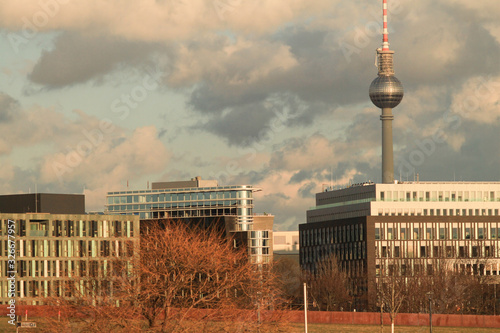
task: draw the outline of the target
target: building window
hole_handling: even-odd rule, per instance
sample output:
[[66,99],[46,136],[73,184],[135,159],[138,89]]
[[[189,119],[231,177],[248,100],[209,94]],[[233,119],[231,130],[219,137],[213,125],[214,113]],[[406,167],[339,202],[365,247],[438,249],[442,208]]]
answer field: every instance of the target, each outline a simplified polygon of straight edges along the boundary
[[445,229],[444,227],[440,227],[439,230],[439,239],[445,239]]
[[419,238],[419,228],[414,228],[414,236],[413,234],[414,238],[412,239],[418,240]]
[[484,239],[484,229],[483,227],[479,227],[478,230],[478,239]]
[[420,257],[424,257],[425,259],[426,255],[426,248],[425,246],[421,246],[420,249]]

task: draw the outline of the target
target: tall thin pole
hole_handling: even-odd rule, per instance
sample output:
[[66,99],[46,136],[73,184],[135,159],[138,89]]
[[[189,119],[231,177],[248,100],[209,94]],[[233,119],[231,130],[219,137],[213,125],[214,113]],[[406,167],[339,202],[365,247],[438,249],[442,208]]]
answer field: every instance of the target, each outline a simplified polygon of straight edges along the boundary
[[432,333],[432,294],[433,294],[432,292],[428,292],[427,295],[429,299],[429,311],[430,329],[430,333]]
[[307,287],[306,283],[303,284],[304,288],[304,311],[305,333],[309,332],[308,331],[307,314]]
[[392,114],[392,108],[382,108],[382,114],[380,118],[382,122],[382,173],[383,183],[386,184],[394,183],[394,173],[393,150],[393,143],[392,122],[394,118]]
[[430,297],[429,301],[429,305],[430,317],[430,333],[432,333],[432,301]]

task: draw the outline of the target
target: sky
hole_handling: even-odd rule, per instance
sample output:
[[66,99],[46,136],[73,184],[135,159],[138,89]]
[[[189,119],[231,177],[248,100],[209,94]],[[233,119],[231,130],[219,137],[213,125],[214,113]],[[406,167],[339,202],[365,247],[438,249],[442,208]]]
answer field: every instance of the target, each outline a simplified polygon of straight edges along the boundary
[[[367,89],[376,76],[375,51],[381,44],[382,0],[253,0],[148,0],[134,1],[112,0],[18,0],[0,1],[0,194],[37,192],[86,194],[86,211],[103,211],[107,191],[147,189],[148,182],[186,180],[197,176],[218,180],[220,185],[247,184],[263,189],[255,194],[255,211],[275,214],[275,230],[297,230],[300,223],[305,223],[306,210],[314,205],[315,194],[326,187],[381,180],[381,135],[380,110],[370,103]],[[450,181],[500,181],[500,5],[497,0],[389,0],[389,43],[394,55],[396,77],[404,84],[405,98],[393,111],[395,179],[407,180]]]

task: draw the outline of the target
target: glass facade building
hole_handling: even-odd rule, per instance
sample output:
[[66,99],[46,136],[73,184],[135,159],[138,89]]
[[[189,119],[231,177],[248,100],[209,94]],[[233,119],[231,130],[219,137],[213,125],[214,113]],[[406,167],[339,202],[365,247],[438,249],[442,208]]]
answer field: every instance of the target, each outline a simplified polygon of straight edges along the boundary
[[107,193],[105,214],[130,214],[137,215],[142,220],[167,219],[202,222],[206,225],[220,224],[225,230],[227,235],[231,235],[238,243],[247,245],[251,262],[259,263],[269,263],[272,259],[272,225],[274,217],[270,215],[254,215],[253,193],[262,189],[247,185],[218,186],[216,180],[202,180],[198,177],[188,181],[183,181],[152,183],[152,189],[111,192]]
[[251,186],[243,185],[241,186],[230,186],[190,188],[141,190],[133,191],[109,192],[107,196],[106,212],[112,214],[132,214],[137,215],[142,219],[174,218],[230,216],[236,216],[236,223],[234,231],[247,231],[252,230],[253,220],[253,192],[257,190]]

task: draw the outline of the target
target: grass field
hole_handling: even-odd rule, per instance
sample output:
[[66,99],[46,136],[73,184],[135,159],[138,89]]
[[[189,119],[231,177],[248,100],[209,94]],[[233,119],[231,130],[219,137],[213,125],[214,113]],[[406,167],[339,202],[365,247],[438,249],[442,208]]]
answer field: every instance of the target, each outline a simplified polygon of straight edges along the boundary
[[[314,324],[308,326],[308,333],[329,333],[331,332],[362,333],[381,332],[381,326],[365,325],[334,325]],[[433,327],[433,333],[488,333],[499,332],[499,329],[471,328],[447,327]],[[429,327],[401,326],[395,326],[395,332],[414,333],[425,333],[429,332]],[[298,325],[296,324],[292,324],[294,330],[289,330],[288,332],[295,333],[304,332],[304,328],[303,324]],[[391,332],[390,326],[384,325],[383,333]]]
[[[340,333],[344,332],[349,333],[361,333],[382,332],[380,326],[370,325],[340,325],[318,324],[309,324],[308,329],[308,333]],[[488,333],[499,332],[499,329],[475,328],[445,327],[433,327],[433,333]],[[395,332],[414,333],[425,333],[429,332],[429,327],[395,326]],[[304,332],[304,325],[292,323],[287,325],[279,332],[294,333],[299,333]],[[0,332],[16,332],[16,328],[7,323],[7,319],[6,318],[0,321]],[[28,328],[26,329],[20,329],[20,332],[35,333],[40,330]],[[390,326],[384,324],[383,332],[387,333],[391,332]],[[30,321],[40,322],[38,318],[33,318],[28,320]],[[250,331],[238,330],[237,332],[252,332]],[[196,329],[192,331],[198,333]]]

